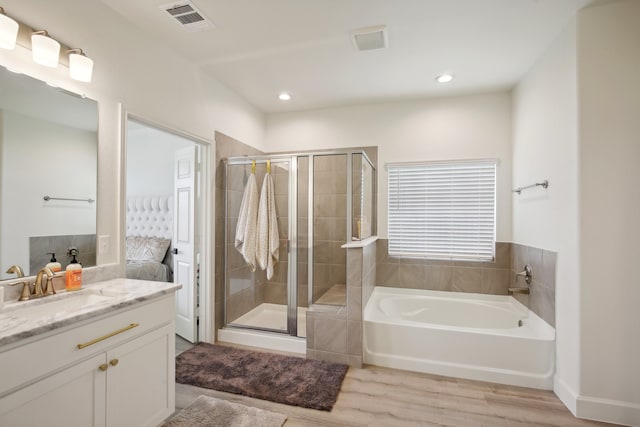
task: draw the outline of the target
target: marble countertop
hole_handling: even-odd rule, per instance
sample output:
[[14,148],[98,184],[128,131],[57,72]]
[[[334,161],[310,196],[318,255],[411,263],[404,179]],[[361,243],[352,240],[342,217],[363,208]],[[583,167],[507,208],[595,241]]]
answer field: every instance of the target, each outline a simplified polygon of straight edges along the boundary
[[60,290],[58,294],[32,300],[5,304],[0,313],[0,346],[8,344],[54,330],[84,320],[89,319],[172,293],[180,289],[183,285],[171,283],[137,280],[120,278],[87,285],[80,290],[69,293]]

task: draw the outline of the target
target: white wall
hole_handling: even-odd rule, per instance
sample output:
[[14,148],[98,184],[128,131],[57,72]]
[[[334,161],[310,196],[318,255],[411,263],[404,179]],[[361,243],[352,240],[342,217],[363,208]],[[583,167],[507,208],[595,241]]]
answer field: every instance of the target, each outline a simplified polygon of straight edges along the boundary
[[[97,145],[95,132],[77,129],[4,110],[0,148],[2,152],[0,200],[0,223],[2,272],[12,264],[29,267],[29,237],[34,236],[85,234],[96,234],[96,205],[84,202],[54,201],[45,202],[42,196],[96,199],[96,179],[84,179],[96,176]],[[1,277],[13,277],[5,274]]]
[[144,119],[212,141],[217,130],[258,148],[263,148],[264,115],[220,83],[209,78],[171,51],[138,30],[98,0],[77,1],[73,0],[61,0],[54,2],[43,0],[5,0],[2,5],[8,14],[33,27],[46,28],[53,37],[68,45],[82,48],[95,62],[93,82],[89,84],[74,82],[68,78],[68,69],[63,66],[53,69],[38,66],[31,61],[29,50],[19,47],[13,51],[0,50],[0,65],[4,65],[77,92],[86,94],[99,102],[99,109],[98,234],[111,236],[111,250],[105,254],[98,254],[98,264],[119,262],[120,234],[125,224],[120,224],[121,120],[119,102],[127,110]]
[[630,425],[640,425],[640,342],[637,338],[637,330],[640,325],[640,280],[634,268],[640,258],[640,119],[640,86],[637,79],[640,74],[640,1],[624,0],[585,8],[557,39],[538,63],[518,85],[514,92],[514,114],[513,179],[515,185],[546,178],[551,182],[546,192],[532,191],[529,197],[516,197],[513,207],[513,238],[515,242],[558,251],[556,287],[557,367],[555,390],[567,406],[579,417]]
[[579,254],[578,219],[578,158],[576,52],[576,24],[574,19],[552,44],[543,56],[519,83],[513,92],[513,180],[514,186],[522,186],[549,179],[549,188],[545,190],[539,187],[513,196],[513,242],[557,252],[556,297],[557,369],[554,389],[559,396],[575,413],[575,401],[580,385],[579,328],[579,299],[580,287],[578,258]]
[[640,341],[638,333],[640,326],[640,277],[637,272],[640,251],[640,1],[628,0],[585,9],[578,16],[578,52],[580,167],[581,303],[581,396],[578,403],[578,415],[587,417],[640,426]]
[[496,158],[500,160],[498,168],[497,217],[497,240],[509,241],[511,236],[511,98],[507,92],[422,100],[353,106],[268,115],[266,122],[266,145],[268,151],[292,151],[378,145],[378,236],[387,237],[387,176],[385,165],[390,162],[400,162],[460,159]]
[[127,142],[127,156],[126,161],[127,173],[126,177],[127,181],[127,197],[135,196],[174,195],[174,172],[175,152],[182,148],[192,146],[193,142],[185,140],[179,136],[148,127],[141,127],[137,126],[133,129],[129,128]]

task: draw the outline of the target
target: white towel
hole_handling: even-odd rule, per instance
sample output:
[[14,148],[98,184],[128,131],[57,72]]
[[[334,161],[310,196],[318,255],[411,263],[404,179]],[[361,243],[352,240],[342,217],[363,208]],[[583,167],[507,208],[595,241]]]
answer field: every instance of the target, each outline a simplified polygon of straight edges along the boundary
[[267,271],[267,279],[269,280],[273,277],[275,264],[279,261],[279,235],[275,203],[275,194],[273,180],[270,173],[267,173],[264,178],[260,199],[258,213],[258,225],[257,252],[256,257],[259,265],[262,269]]
[[255,271],[256,263],[256,248],[257,226],[258,194],[255,174],[252,173],[249,177],[246,185],[241,204],[236,231],[235,242],[235,247],[243,256],[251,271]]

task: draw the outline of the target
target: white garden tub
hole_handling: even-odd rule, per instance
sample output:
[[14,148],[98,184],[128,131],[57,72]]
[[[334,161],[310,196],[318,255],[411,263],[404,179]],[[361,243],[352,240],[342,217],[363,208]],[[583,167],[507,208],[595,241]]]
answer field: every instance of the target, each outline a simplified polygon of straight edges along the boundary
[[376,287],[364,310],[364,361],[369,364],[463,378],[552,390],[553,382],[555,350],[555,330],[536,315],[510,296],[491,295]]

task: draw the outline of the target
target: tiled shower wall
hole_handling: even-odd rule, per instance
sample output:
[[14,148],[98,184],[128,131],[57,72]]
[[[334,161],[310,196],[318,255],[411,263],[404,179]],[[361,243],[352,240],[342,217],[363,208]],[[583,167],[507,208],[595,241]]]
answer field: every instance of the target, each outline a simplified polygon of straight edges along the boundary
[[297,210],[298,214],[297,221],[297,236],[298,240],[297,267],[297,290],[298,306],[303,307],[308,307],[309,300],[308,283],[308,227],[309,223],[308,206],[308,201],[309,193],[308,189],[309,169],[309,161],[308,157],[301,157],[298,159],[297,178]]
[[[216,143],[216,174],[215,219],[216,223],[215,242],[215,331],[224,326],[224,299],[226,295],[230,300],[227,306],[232,310],[228,314],[228,319],[234,319],[248,311],[259,304],[260,293],[255,291],[260,283],[265,280],[264,273],[258,269],[254,274],[245,266],[241,256],[235,249],[233,243],[237,221],[237,214],[239,209],[245,182],[244,178],[246,171],[241,167],[233,168],[243,175],[230,183],[233,195],[229,200],[232,205],[229,210],[236,213],[229,218],[229,246],[227,251],[229,271],[236,280],[233,292],[225,293],[224,272],[225,216],[225,170],[223,159],[230,157],[248,155],[261,155],[265,153],[216,131],[215,137]],[[261,176],[256,175],[258,186],[262,184]],[[247,166],[249,174],[252,167]]]
[[[234,240],[240,207],[246,183],[251,173],[251,165],[234,165],[229,170],[229,184],[227,193],[228,209],[227,219],[228,239],[226,251],[227,261],[227,287],[225,295],[227,302],[227,321],[232,321],[254,308],[262,302],[261,285],[265,275],[257,268],[253,273],[247,266],[242,256],[235,248]],[[256,169],[256,180],[260,185],[264,174],[262,170]]]
[[[496,242],[496,259],[492,262],[478,262],[418,259],[397,257],[388,255],[388,239],[378,239],[377,244],[377,285],[381,286],[446,291],[507,295],[509,287],[526,286],[530,288],[530,295],[516,294],[516,298],[553,327],[555,325],[555,291],[556,253],[532,247],[504,242]],[[527,286],[523,278],[516,279],[516,272],[522,271],[527,263],[531,266],[533,273],[533,282]]]
[[[511,258],[510,287],[517,287],[528,286],[530,289],[530,295],[515,294],[514,297],[527,306],[550,325],[555,327],[555,297],[557,253],[541,249],[513,243],[511,250]],[[518,277],[516,282],[516,273],[524,270],[524,266],[528,264],[531,267],[533,279],[531,284],[527,285],[522,277]]]
[[346,250],[340,247],[346,243],[346,214],[347,198],[346,190],[347,174],[347,155],[342,155],[314,156],[314,268],[313,299],[314,303],[333,286],[346,284]]
[[[258,290],[261,294],[261,302],[284,305],[288,305],[287,284],[288,262],[287,253],[288,229],[289,171],[287,167],[282,164],[273,163],[271,167],[271,172],[274,184],[274,188],[276,203],[276,212],[279,236],[279,261],[275,266],[274,271],[274,275],[271,280],[266,280],[266,274],[263,272],[264,278],[258,286]],[[263,184],[261,179],[257,184],[260,192]],[[260,165],[261,170],[265,168],[265,165]]]
[[346,281],[347,297],[346,306],[339,306],[313,305],[307,313],[307,358],[347,364],[358,368],[362,367],[363,335],[363,310],[374,288],[376,281],[376,245],[374,241],[363,247],[347,248],[347,276]]
[[496,242],[496,258],[494,262],[479,262],[402,258],[388,255],[388,239],[378,239],[377,244],[377,285],[382,286],[447,291],[469,292],[506,295],[510,283],[509,279],[511,254],[511,244],[504,242]]

